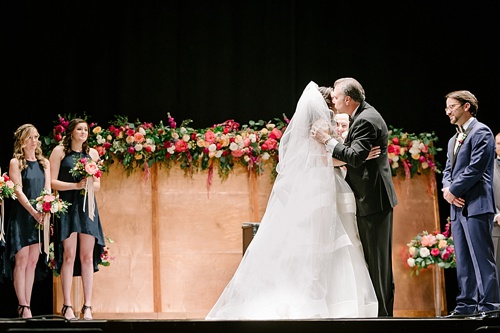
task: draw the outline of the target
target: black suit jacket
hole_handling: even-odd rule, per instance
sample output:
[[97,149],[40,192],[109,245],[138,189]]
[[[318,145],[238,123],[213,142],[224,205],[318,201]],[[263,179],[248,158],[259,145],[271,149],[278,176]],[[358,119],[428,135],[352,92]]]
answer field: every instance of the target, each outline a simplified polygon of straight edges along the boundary
[[[346,180],[351,187],[356,198],[358,216],[365,216],[380,212],[387,209],[395,207],[397,203],[397,199],[392,179],[392,175],[387,153],[388,135],[388,131],[387,126],[384,120],[377,110],[366,102],[361,102],[350,125],[346,139],[343,144],[337,144],[331,156],[346,163],[347,165],[347,173]],[[367,156],[373,146],[380,146],[381,153],[378,158],[366,161]]]

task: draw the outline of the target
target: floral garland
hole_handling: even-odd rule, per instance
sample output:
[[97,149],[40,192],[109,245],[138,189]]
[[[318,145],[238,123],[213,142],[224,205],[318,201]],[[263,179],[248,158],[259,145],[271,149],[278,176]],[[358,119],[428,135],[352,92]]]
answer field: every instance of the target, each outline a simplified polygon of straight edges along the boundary
[[[232,119],[205,129],[195,129],[188,126],[191,120],[186,120],[178,127],[173,117],[168,114],[166,126],[162,121],[156,125],[145,122],[129,122],[127,117],[117,116],[114,122],[110,122],[108,127],[104,128],[94,123],[89,123],[90,128],[89,145],[97,150],[103,163],[103,170],[108,171],[111,164],[116,161],[125,168],[128,174],[138,169],[146,171],[155,163],[166,165],[168,170],[175,162],[189,175],[204,170],[209,170],[209,178],[206,182],[211,183],[211,177],[215,166],[221,179],[226,179],[236,163],[242,164],[250,171],[259,175],[263,173],[265,164],[271,161],[274,171],[278,160],[278,147],[279,141],[289,121],[283,114],[283,120],[275,118],[275,122],[259,120],[242,126]],[[70,120],[76,117],[72,115],[59,116],[54,127],[52,133],[42,138],[42,148],[45,154],[49,155],[53,148],[63,140]],[[272,177],[276,176],[273,170]]]
[[434,160],[435,154],[443,149],[434,146],[438,139],[434,132],[430,133],[420,133],[419,135],[405,132],[401,129],[394,128],[390,125],[388,147],[388,156],[393,176],[402,175],[409,179],[416,174],[421,174],[427,172],[441,173],[441,167],[439,163]]
[[[156,125],[146,122],[129,122],[127,117],[115,115],[115,120],[110,122],[106,129],[90,121],[89,145],[97,150],[101,158],[103,170],[107,172],[112,164],[116,161],[129,173],[139,169],[147,172],[154,163],[167,166],[167,171],[176,163],[188,176],[200,171],[207,170],[209,174],[207,181],[207,188],[211,184],[213,172],[217,169],[220,180],[225,180],[236,164],[242,164],[248,171],[261,175],[266,164],[270,163],[272,167],[271,178],[276,176],[275,168],[278,162],[278,149],[280,140],[290,120],[283,114],[283,119],[274,118],[274,121],[251,121],[247,124],[241,125],[232,119],[208,128],[196,129],[189,126],[192,120],[184,120],[179,127],[174,118],[168,113],[166,125],[161,121]],[[434,159],[434,155],[443,149],[433,146],[438,139],[434,133],[409,134],[401,129],[396,129],[391,126],[389,131],[388,156],[393,176],[401,174],[409,178],[424,172],[440,172],[440,166]],[[59,115],[52,132],[42,138],[42,148],[45,154],[49,155],[53,148],[60,143],[65,135],[69,120],[78,117],[74,115]],[[86,116],[80,118],[87,120]]]

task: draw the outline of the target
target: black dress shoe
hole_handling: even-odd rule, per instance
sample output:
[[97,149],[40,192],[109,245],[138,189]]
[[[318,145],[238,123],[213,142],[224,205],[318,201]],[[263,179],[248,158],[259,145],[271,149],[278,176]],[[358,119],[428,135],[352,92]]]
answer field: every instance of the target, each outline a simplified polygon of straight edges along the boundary
[[460,313],[456,311],[451,311],[449,315],[441,317],[442,318],[465,318],[469,316],[471,315],[469,315]]
[[498,310],[493,310],[491,311],[485,311],[478,313],[477,317],[481,319],[486,318],[500,318],[500,311]]

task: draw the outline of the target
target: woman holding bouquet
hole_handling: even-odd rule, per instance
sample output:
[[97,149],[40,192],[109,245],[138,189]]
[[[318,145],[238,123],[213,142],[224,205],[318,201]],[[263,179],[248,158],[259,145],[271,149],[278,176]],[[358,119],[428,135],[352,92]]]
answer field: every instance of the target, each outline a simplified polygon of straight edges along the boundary
[[97,151],[88,145],[89,126],[85,120],[78,118],[70,121],[61,145],[54,148],[50,156],[52,188],[58,191],[61,199],[70,203],[68,214],[62,214],[55,224],[55,232],[54,247],[57,271],[60,273],[63,296],[62,315],[69,320],[76,320],[71,298],[72,280],[73,276],[82,276],[84,302],[81,312],[83,319],[92,320],[92,301],[93,273],[98,271],[98,266],[105,244],[102,228],[93,192],[100,189],[99,173],[89,177],[86,173],[74,169],[77,164],[82,165],[85,161],[98,163],[99,156]]
[[[43,222],[43,215],[34,208],[30,201],[38,197],[43,189],[50,191],[50,167],[49,162],[42,154],[39,139],[39,133],[33,124],[24,124],[17,129],[14,134],[14,147],[13,155],[9,165],[9,175],[15,185],[15,194],[18,199],[13,201],[9,217],[9,227],[7,231],[7,256],[5,263],[5,274],[13,279],[14,288],[18,299],[18,315],[22,318],[32,318],[30,304],[35,275],[39,278],[44,278],[48,267],[43,264],[44,256],[41,252],[43,237],[41,240],[39,230],[35,227]],[[35,274],[37,266],[42,270]],[[41,265],[36,265],[40,261]]]

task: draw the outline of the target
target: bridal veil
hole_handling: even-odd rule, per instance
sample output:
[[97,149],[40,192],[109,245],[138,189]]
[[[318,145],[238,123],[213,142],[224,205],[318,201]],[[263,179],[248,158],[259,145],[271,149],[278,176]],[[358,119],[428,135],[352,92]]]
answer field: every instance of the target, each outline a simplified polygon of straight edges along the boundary
[[313,139],[310,134],[311,125],[317,121],[323,121],[331,127],[331,113],[315,83],[311,82],[307,86],[299,100],[294,114],[280,142],[278,172],[266,209],[259,228],[234,275],[205,319],[253,320],[359,317],[377,317],[378,305],[369,276],[358,237],[355,219],[355,201],[351,190],[343,178],[335,174],[331,158],[324,146]]

